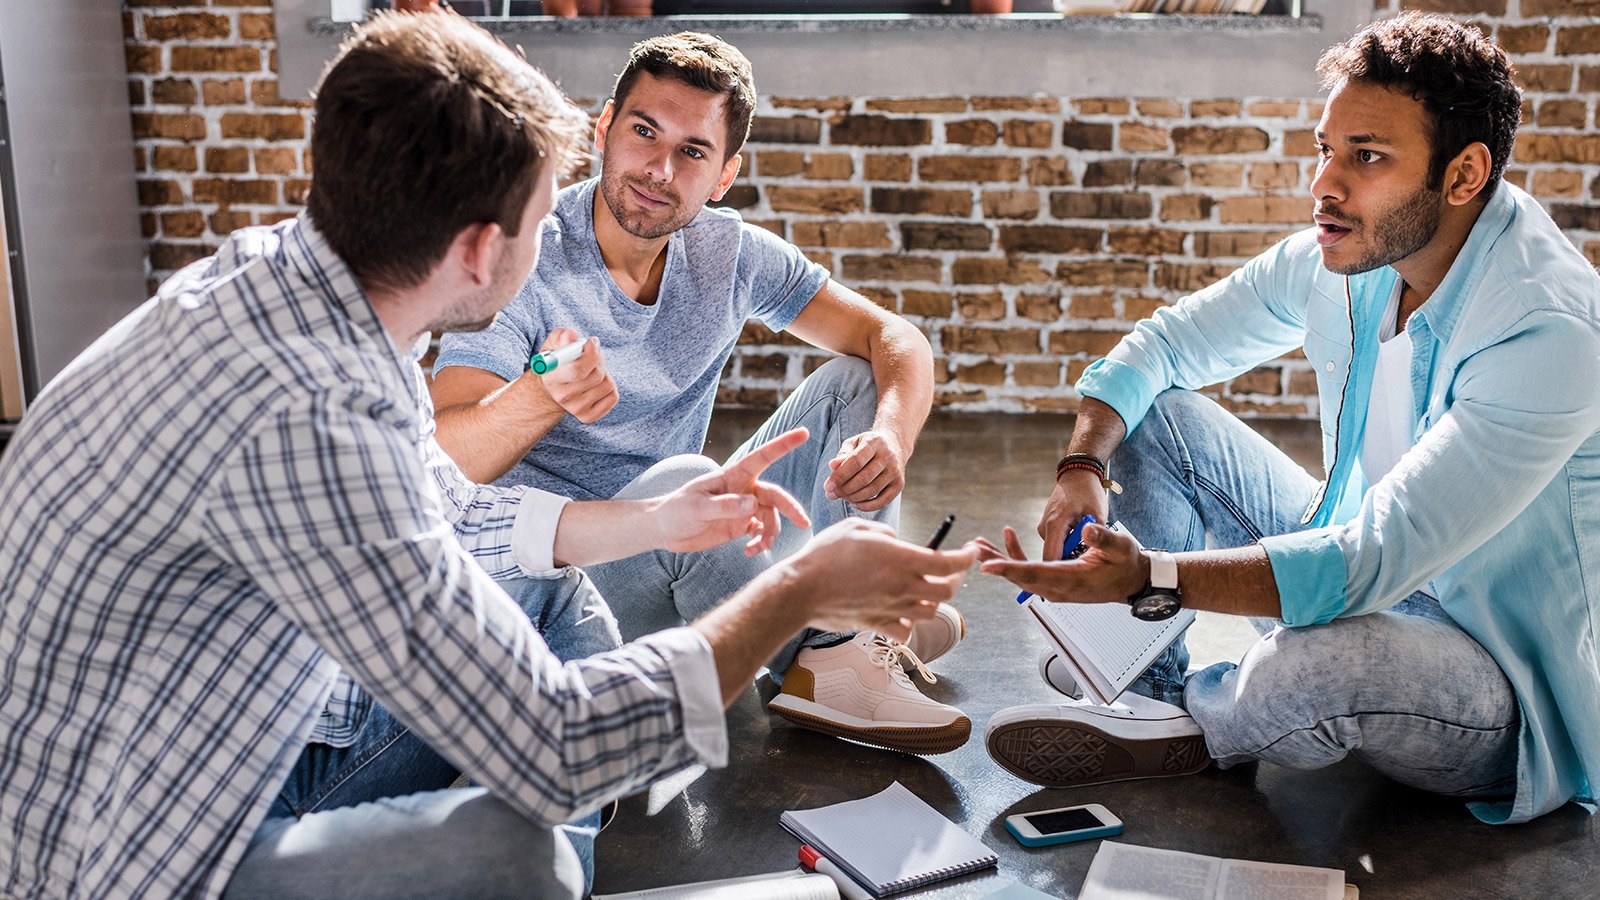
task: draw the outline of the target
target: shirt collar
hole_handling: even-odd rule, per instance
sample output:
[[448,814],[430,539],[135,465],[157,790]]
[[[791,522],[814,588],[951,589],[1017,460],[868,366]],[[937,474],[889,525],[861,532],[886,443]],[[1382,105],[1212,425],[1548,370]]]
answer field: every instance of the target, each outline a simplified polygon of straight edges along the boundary
[[1438,287],[1416,313],[1440,341],[1447,341],[1469,298],[1481,282],[1493,258],[1495,244],[1510,226],[1516,214],[1516,186],[1502,181],[1481,212],[1464,244]]
[[352,325],[367,335],[397,358],[406,357],[394,344],[353,271],[329,244],[306,212],[301,212],[285,231],[283,241],[284,253],[289,263],[304,284],[346,315]]

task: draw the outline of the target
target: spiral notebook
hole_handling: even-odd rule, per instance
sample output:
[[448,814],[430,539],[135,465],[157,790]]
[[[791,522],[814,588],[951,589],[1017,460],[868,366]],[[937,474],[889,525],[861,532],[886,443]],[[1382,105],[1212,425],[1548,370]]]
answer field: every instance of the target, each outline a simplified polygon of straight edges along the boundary
[[814,809],[782,812],[779,823],[828,858],[876,895],[884,896],[997,865],[997,856],[981,842],[972,837],[896,781],[883,791],[869,797]]

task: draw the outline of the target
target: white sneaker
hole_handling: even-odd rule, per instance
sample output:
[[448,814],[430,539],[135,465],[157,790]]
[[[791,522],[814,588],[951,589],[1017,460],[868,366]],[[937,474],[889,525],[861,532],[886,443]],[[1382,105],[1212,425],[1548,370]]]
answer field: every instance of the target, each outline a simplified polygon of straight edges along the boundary
[[1067,787],[1133,779],[1191,774],[1207,767],[1211,761],[1201,729],[1182,708],[1127,692],[1109,707],[1086,702],[1017,706],[1002,710],[992,717],[986,730],[986,750],[1002,768],[1025,780],[1049,787]]
[[934,617],[916,622],[905,645],[924,663],[929,663],[949,652],[964,638],[965,624],[961,613],[950,603],[938,603]]
[[803,648],[784,676],[781,692],[769,703],[769,709],[803,727],[879,747],[923,755],[945,753],[961,747],[970,736],[971,722],[960,710],[922,696],[900,665],[905,656],[929,684],[937,681],[906,645],[889,641],[869,632],[862,632],[849,642],[826,648]]
[[1066,696],[1074,699],[1081,698],[1083,691],[1061,658],[1058,650],[1046,650],[1040,658],[1039,663],[1040,672],[1043,679],[1049,686]]

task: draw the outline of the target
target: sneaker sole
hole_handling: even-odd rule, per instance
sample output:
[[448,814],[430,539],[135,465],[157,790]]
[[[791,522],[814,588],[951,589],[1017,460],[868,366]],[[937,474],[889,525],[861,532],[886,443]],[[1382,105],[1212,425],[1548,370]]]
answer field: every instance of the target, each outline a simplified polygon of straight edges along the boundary
[[1026,720],[994,727],[986,737],[987,753],[1003,768],[1018,777],[1043,786],[1060,788],[1146,778],[1186,775],[1204,770],[1211,762],[1203,736],[1166,737],[1135,740],[1117,737],[1082,723],[1054,720]]
[[886,749],[918,755],[935,755],[953,751],[964,745],[971,737],[971,721],[964,717],[946,725],[923,728],[893,727],[880,727],[868,728],[842,725],[831,720],[770,703],[768,709],[801,727],[838,737]]

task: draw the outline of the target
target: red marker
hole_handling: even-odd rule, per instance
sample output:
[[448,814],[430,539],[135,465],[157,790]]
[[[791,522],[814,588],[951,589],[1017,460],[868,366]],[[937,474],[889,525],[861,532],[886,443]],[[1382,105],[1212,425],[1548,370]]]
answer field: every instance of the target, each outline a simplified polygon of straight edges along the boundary
[[836,883],[843,900],[876,900],[858,882],[809,845],[802,845],[799,849],[799,859],[802,864],[828,877]]

